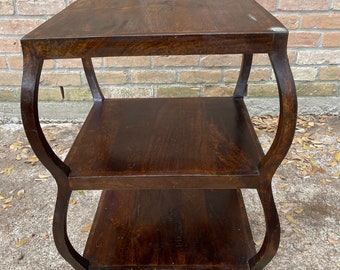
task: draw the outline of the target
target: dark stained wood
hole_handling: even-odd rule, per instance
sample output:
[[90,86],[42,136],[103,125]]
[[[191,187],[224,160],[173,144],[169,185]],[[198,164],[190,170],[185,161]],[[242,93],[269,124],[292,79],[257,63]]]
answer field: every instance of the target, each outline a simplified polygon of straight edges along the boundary
[[154,266],[159,266],[163,269],[249,269],[248,260],[256,253],[240,191],[234,190],[195,190],[178,190],[166,191],[152,190],[126,191],[107,191],[103,193],[85,251],[83,256],[91,262],[90,269],[98,269],[102,267],[113,267],[109,269],[131,269],[134,265],[142,269],[150,269]]
[[[115,188],[155,188],[158,182],[159,188],[173,188],[186,187],[186,181],[192,178],[199,178],[195,188],[211,187],[215,175],[216,185],[222,187],[227,180],[225,176],[241,176],[246,177],[259,176],[258,166],[263,156],[262,150],[248,116],[243,99],[225,98],[162,98],[160,99],[148,99],[106,100],[102,103],[96,103],[90,113],[65,161],[68,166],[72,168],[69,176],[71,187],[75,189],[87,187],[100,189]],[[254,183],[259,182],[252,179]]]
[[[206,1],[184,0],[149,0],[145,1],[133,0],[124,1],[116,0],[79,0],[27,35],[22,40],[23,45],[30,44],[45,58],[76,57],[81,58],[95,56],[129,55],[182,54],[222,53],[267,52],[271,51],[285,41],[281,36],[286,37],[288,33],[282,24],[272,16],[268,16],[268,12],[253,0],[212,0]],[[180,46],[185,42],[187,46]]]
[[[275,255],[279,245],[280,227],[271,187],[272,177],[288,151],[294,135],[297,111],[296,90],[287,55],[288,32],[280,22],[253,0],[79,0],[21,39],[24,61],[21,100],[22,121],[29,141],[35,153],[54,177],[59,187],[53,223],[54,238],[58,251],[75,269],[227,269],[263,269]],[[233,98],[203,98],[104,100],[90,57],[113,56],[213,54],[244,54],[241,69]],[[81,58],[94,102],[92,109],[65,161],[61,160],[53,151],[41,128],[38,109],[39,82],[44,59]],[[268,152],[264,154],[257,139],[242,98],[246,95],[253,54],[268,53],[277,80],[280,105],[280,114],[277,132]],[[71,191],[78,189],[105,189],[83,257],[72,247],[67,234],[67,212]],[[255,253],[241,195],[239,188],[256,188],[263,208],[266,225],[265,238],[259,251]]]

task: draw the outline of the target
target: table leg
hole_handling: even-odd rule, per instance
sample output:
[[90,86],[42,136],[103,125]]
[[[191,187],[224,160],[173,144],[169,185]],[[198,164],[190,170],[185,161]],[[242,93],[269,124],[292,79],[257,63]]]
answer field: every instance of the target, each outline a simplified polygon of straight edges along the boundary
[[295,85],[286,51],[286,48],[279,51],[270,53],[269,56],[276,76],[279,93],[280,103],[280,113],[278,127],[273,143],[260,164],[260,172],[263,177],[263,186],[258,191],[259,195],[264,211],[266,226],[266,233],[263,245],[258,253],[248,261],[251,269],[263,269],[269,263],[276,253],[279,245],[280,235],[280,228],[278,216],[272,193],[271,183],[273,175],[289,150],[292,141],[294,136],[297,116],[297,101]]
[[264,212],[266,227],[266,232],[264,241],[258,253],[253,257],[249,261],[250,269],[255,270],[259,270],[264,268],[272,259],[275,255],[278,249],[280,240],[280,225],[278,215],[275,204],[272,192],[271,185],[258,191],[259,196],[261,201]]
[[249,76],[252,64],[253,56],[253,54],[243,54],[242,62],[239,76],[238,80],[234,93],[234,97],[243,97],[247,95],[247,91],[248,83]]
[[67,236],[66,223],[68,204],[71,192],[69,189],[67,176],[70,170],[59,158],[52,150],[43,132],[39,123],[38,103],[38,94],[39,82],[43,63],[43,59],[30,52],[29,48],[23,46],[24,58],[23,77],[21,95],[21,101],[22,119],[26,134],[33,150],[39,159],[52,174],[56,180],[58,187],[58,196],[54,216],[53,229],[54,237],[57,248],[64,258],[73,266],[77,269],[85,269],[87,262],[84,258],[79,255],[72,246]]
[[82,58],[83,67],[85,72],[86,77],[90,87],[94,102],[101,102],[104,98],[97,80],[92,62],[91,58]]
[[59,252],[64,258],[68,262],[76,269],[82,270],[83,269],[88,269],[89,262],[76,251],[70,242],[67,232],[67,215],[69,202],[72,191],[66,187],[62,187],[58,186],[58,191],[57,198],[54,215],[53,224],[53,232],[55,244]]

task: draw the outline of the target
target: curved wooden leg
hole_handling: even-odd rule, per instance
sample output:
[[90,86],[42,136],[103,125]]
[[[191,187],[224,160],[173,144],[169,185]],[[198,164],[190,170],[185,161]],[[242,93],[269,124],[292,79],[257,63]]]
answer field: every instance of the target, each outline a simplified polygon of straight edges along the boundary
[[53,232],[55,244],[59,252],[64,258],[67,262],[71,264],[75,269],[88,269],[88,261],[79,254],[73,247],[69,240],[67,233],[67,214],[70,196],[72,191],[66,188],[58,187],[58,194],[56,203],[54,216],[53,223]]
[[271,186],[267,187],[269,188],[258,190],[259,196],[263,207],[266,225],[266,232],[264,241],[258,253],[253,257],[249,261],[250,269],[263,269],[271,260],[275,255],[279,246],[280,236],[280,227],[278,215],[273,197]]
[[95,102],[101,102],[104,98],[104,97],[99,86],[95,73],[91,58],[82,58],[83,67],[85,72],[86,77],[90,87],[93,98]]
[[286,51],[286,49],[279,51],[270,53],[269,56],[276,76],[279,93],[280,103],[280,112],[278,128],[273,142],[270,148],[260,164],[260,169],[264,184],[258,192],[264,211],[266,226],[266,233],[263,245],[258,253],[248,261],[251,269],[263,269],[270,261],[276,253],[279,245],[280,237],[280,226],[277,212],[273,197],[271,185],[272,177],[288,151],[294,136],[297,114],[297,103],[295,86]]
[[280,103],[280,112],[277,130],[274,140],[270,148],[261,162],[260,166],[261,174],[266,174],[265,178],[271,181],[272,177],[286,155],[291,145],[294,136],[297,118],[297,98],[295,85],[293,76],[290,68],[289,61],[286,51],[272,52],[269,55],[276,78],[278,88]]
[[39,122],[38,103],[38,93],[40,77],[43,64],[43,59],[30,52],[30,50],[23,46],[23,55],[24,61],[21,94],[21,111],[23,124],[26,135],[35,153],[39,159],[53,175],[61,173],[62,174],[66,174],[69,172],[69,168],[65,165],[53,151],[45,137]]
[[252,63],[253,55],[254,54],[243,54],[242,62],[241,67],[240,73],[236,87],[234,93],[234,97],[238,97],[238,98],[246,96],[247,94],[248,81]]
[[23,70],[23,77],[21,95],[21,107],[23,123],[27,137],[35,153],[39,159],[52,174],[58,184],[58,196],[55,210],[53,230],[56,245],[59,251],[68,262],[77,269],[86,269],[88,262],[76,252],[68,240],[66,229],[66,220],[68,204],[71,192],[69,189],[67,176],[70,170],[66,164],[60,160],[58,156],[53,151],[44,135],[39,122],[38,105],[38,94],[39,82],[43,63],[43,59],[33,54],[28,47],[23,46],[24,65]]

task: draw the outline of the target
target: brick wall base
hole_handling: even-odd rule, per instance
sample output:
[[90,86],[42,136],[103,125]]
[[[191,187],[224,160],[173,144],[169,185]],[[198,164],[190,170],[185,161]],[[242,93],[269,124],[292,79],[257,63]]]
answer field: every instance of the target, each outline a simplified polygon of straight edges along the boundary
[[[78,123],[84,121],[93,102],[85,101],[80,102],[73,101],[63,102],[49,101],[47,102],[41,102],[39,107],[40,111],[40,117],[43,123],[58,122],[74,122]],[[299,115],[320,115],[324,114],[331,115],[340,116],[340,97],[298,97],[299,107]],[[274,116],[278,115],[278,99],[274,98],[262,98],[246,98],[245,100],[248,106],[250,115],[270,115]],[[12,123],[17,124],[21,124],[20,105],[16,102],[0,102],[0,125]]]

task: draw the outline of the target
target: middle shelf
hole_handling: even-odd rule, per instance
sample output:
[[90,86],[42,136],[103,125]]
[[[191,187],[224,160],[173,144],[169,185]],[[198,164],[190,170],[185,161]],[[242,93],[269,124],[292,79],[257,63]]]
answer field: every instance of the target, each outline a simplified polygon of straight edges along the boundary
[[251,122],[243,99],[227,97],[219,98],[166,98],[144,99],[109,99],[94,104],[65,161],[71,170],[69,177],[71,188],[76,189],[90,189],[141,188],[217,188],[240,187],[256,187],[259,174],[258,165],[263,156],[263,152]]

